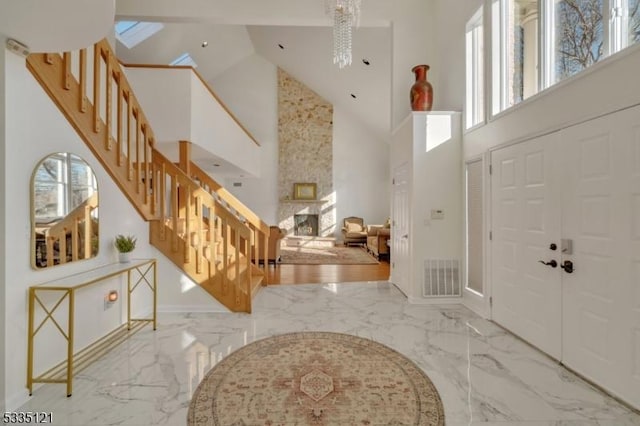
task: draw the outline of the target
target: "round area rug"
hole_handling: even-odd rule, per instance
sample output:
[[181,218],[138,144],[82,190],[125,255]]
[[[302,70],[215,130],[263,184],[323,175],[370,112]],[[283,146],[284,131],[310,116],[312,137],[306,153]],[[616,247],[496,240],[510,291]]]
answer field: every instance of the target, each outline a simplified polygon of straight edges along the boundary
[[441,400],[436,389],[424,372],[405,356],[386,346],[370,340],[350,335],[324,332],[299,332],[271,337],[247,345],[230,354],[209,371],[196,390],[189,406],[188,426],[234,425],[444,425],[444,412]]

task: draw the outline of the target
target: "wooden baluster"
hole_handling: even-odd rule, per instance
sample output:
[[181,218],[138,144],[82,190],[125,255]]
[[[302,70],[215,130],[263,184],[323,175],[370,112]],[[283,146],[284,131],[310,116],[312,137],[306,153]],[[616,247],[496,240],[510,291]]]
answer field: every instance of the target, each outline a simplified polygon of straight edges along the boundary
[[133,172],[131,158],[131,146],[132,144],[131,123],[133,119],[132,98],[131,93],[128,89],[126,92],[127,98],[127,147],[126,151],[127,163],[127,177],[130,182],[133,177]]
[[228,237],[228,227],[225,219],[221,219],[221,232],[222,256],[222,271],[223,295],[226,295],[228,291],[228,268],[229,264],[228,253],[228,247],[227,243]]
[[116,148],[117,154],[116,159],[118,168],[122,165],[122,144],[123,122],[123,93],[122,82],[123,76],[119,72],[116,79],[117,85],[117,112],[116,127],[117,131],[116,140]]
[[92,255],[92,239],[93,235],[92,231],[91,208],[90,206],[86,206],[84,210],[84,259],[89,259]]
[[185,232],[184,261],[186,264],[190,263],[191,241],[191,231],[192,211],[192,207],[191,203],[192,199],[189,185],[185,186],[187,187],[181,188],[184,190],[185,216]]
[[59,258],[60,264],[63,264],[67,262],[67,254],[66,233],[66,228],[61,232],[61,236],[59,238]]
[[160,204],[160,219],[161,223],[160,232],[160,237],[162,241],[166,241],[166,175],[166,166],[164,162],[162,162],[160,170],[159,192]]
[[[140,156],[140,138],[142,130],[141,127],[141,123],[138,115],[136,115],[136,142],[135,140],[136,145],[135,149],[136,155],[136,171],[135,175],[136,185],[136,192],[139,193],[140,189],[142,176],[141,175],[141,168],[142,166]],[[138,109],[134,109],[134,113],[135,115]]]
[[112,141],[112,67],[110,55],[110,51],[106,49],[105,53],[106,71],[106,95],[105,93],[106,101],[106,107],[105,114],[106,120],[105,149],[109,152],[112,148],[111,139]]
[[144,203],[147,204],[149,203],[150,176],[149,167],[149,143],[148,134],[149,128],[146,122],[143,128],[143,132],[144,140],[143,138],[144,160],[144,177],[145,175],[144,184]]
[[197,219],[196,224],[197,239],[196,242],[196,273],[200,274],[202,271],[202,246],[202,236],[204,227],[203,222],[204,218],[202,212],[202,200],[200,196],[195,197],[197,211],[196,218]]
[[[240,250],[241,246],[240,237],[240,229],[236,227],[234,242],[235,248],[234,252],[235,256],[235,265],[234,263],[235,272],[234,293],[236,305],[239,306],[240,304],[240,293],[241,285],[242,281],[240,273]],[[247,263],[247,267],[249,267],[248,262]]]
[[93,88],[94,92],[93,96],[94,110],[94,132],[99,134],[100,128],[100,81],[101,57],[101,49],[99,44],[94,44],[94,65],[93,74],[94,72],[93,83],[94,87]]
[[[73,262],[79,259],[79,225],[78,227],[79,222],[76,217],[72,219],[71,226],[71,257]],[[65,238],[66,240],[66,235]]]
[[79,102],[79,108],[80,112],[86,112],[87,108],[86,86],[87,84],[87,63],[86,65],[87,57],[86,59],[87,53],[86,49],[81,49],[79,53],[79,83],[80,87]]
[[71,52],[63,52],[63,69],[64,67],[63,76],[63,80],[62,85],[64,90],[69,90],[71,86],[71,80],[72,76],[71,69]]
[[46,255],[47,267],[55,265],[54,264],[54,237],[50,235],[46,235]]
[[155,163],[151,162],[150,166],[151,170],[150,185],[150,210],[151,214],[155,216],[157,209],[157,200],[155,187],[157,184],[157,167]]
[[172,252],[178,252],[178,235],[177,237],[178,229],[178,195],[177,180],[177,176],[173,175],[171,177],[171,209],[170,213],[171,215],[173,228],[172,237]]
[[[264,271],[265,271],[263,279],[263,285],[267,286],[268,282],[268,275],[267,271],[268,271],[269,249],[269,234],[265,233],[263,233],[264,255]],[[276,263],[278,259],[275,259],[275,252],[274,255],[274,268],[277,266]]]

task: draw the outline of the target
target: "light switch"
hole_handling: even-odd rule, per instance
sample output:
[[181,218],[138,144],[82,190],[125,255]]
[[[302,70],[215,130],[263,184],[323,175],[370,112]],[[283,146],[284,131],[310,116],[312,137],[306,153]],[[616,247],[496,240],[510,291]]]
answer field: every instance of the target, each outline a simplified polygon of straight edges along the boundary
[[431,212],[431,219],[436,220],[440,220],[444,219],[444,210],[440,209],[432,209]]

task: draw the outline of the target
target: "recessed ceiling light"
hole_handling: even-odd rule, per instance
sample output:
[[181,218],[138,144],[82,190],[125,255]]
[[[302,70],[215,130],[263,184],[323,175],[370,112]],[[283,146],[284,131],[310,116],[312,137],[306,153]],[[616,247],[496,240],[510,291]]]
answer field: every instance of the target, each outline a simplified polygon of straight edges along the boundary
[[203,41],[201,45],[202,48],[203,46],[203,48],[208,46],[208,42],[207,41]]
[[364,58],[363,57],[362,61],[365,65],[369,66],[370,65],[370,61],[368,59]]
[[284,50],[284,46],[282,44],[278,44],[278,46],[279,48]]
[[354,99],[358,98],[357,97],[355,94],[351,93],[350,96]]

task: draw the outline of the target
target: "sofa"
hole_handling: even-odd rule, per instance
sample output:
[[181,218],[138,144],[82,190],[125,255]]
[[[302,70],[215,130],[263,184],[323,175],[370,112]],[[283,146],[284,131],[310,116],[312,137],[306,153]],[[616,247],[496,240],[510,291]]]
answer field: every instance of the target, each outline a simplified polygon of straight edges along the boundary
[[389,256],[389,247],[387,244],[390,238],[390,233],[391,229],[386,225],[367,225],[367,241],[366,246],[367,250],[377,258],[380,259],[381,256]]
[[358,245],[366,245],[367,239],[367,231],[364,222],[363,218],[357,217],[348,217],[343,220],[342,235],[343,233],[343,241],[344,245],[349,245],[353,244]]
[[[280,260],[280,253],[281,239],[286,235],[286,231],[282,229],[277,226],[270,226],[268,253],[269,258],[268,262],[276,265]],[[264,258],[264,250],[262,246],[260,246],[258,252],[258,262],[263,264]],[[252,250],[252,258],[255,262],[255,246]]]

